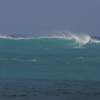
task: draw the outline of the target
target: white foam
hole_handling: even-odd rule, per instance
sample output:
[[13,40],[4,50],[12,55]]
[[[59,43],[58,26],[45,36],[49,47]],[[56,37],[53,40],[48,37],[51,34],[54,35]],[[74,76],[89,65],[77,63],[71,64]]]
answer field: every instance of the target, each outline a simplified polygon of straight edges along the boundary
[[100,40],[92,39],[91,38],[91,43],[100,43]]
[[72,39],[76,41],[75,42],[79,44],[81,46],[88,44],[91,40],[91,37],[90,36],[85,34],[83,35],[84,34],[79,35],[78,33],[78,35],[74,34],[71,34]]
[[34,62],[37,62],[37,59],[33,59],[30,61]]
[[32,37],[14,37],[7,35],[0,35],[0,39],[11,39],[15,40],[28,39],[32,39]]

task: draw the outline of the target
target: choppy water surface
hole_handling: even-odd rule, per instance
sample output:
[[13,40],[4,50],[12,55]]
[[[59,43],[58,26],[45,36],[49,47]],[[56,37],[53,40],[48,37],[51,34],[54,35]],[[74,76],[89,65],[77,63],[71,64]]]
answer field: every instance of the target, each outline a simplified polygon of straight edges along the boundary
[[39,80],[23,79],[24,80],[20,79],[15,79],[17,80],[11,79],[5,79],[7,80],[1,79],[0,82],[0,99],[3,100],[34,100],[32,99],[37,100],[52,100],[50,99],[55,100],[99,100],[100,96],[100,82],[98,81],[67,81],[69,80],[63,81],[46,80]]

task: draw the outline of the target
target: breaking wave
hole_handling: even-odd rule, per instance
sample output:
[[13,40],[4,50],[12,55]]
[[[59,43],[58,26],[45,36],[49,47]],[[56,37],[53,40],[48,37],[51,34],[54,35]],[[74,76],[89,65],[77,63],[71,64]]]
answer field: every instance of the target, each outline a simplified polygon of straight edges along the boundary
[[[90,44],[97,44],[98,43],[99,45],[100,41],[100,37],[98,37],[94,35],[86,34],[80,34],[68,32],[57,32],[59,33],[54,33],[42,35],[35,36],[33,35],[29,36],[23,35],[23,36],[15,34],[5,35],[0,35],[0,40],[19,40],[20,41],[25,40],[23,41],[28,40],[28,41],[33,40],[33,41],[36,40],[34,41],[42,40],[40,41],[45,40],[45,43],[47,41],[51,42],[49,41],[55,41],[53,40],[57,41],[55,40],[60,41],[58,42],[59,44],[61,40],[62,41],[64,41],[65,42],[66,40],[66,46],[69,45],[75,44],[72,46],[77,47],[83,47]],[[53,46],[55,44],[54,42]]]

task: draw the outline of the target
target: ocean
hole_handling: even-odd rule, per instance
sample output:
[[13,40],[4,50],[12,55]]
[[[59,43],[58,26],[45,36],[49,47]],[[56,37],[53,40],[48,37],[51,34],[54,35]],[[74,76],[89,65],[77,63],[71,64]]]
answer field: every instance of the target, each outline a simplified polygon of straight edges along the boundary
[[37,36],[31,36],[9,35],[1,35],[0,38],[0,100],[53,100],[99,100],[100,96],[100,41],[99,37],[95,36],[92,36],[88,34],[80,34],[72,33],[68,32],[70,33],[60,33]]

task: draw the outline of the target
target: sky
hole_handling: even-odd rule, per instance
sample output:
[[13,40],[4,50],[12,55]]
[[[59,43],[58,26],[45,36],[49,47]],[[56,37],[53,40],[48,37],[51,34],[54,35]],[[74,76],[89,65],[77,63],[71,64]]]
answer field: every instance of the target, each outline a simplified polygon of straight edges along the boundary
[[0,0],[0,33],[26,33],[41,34],[39,33],[58,31],[67,31],[87,33],[100,34],[100,0]]

